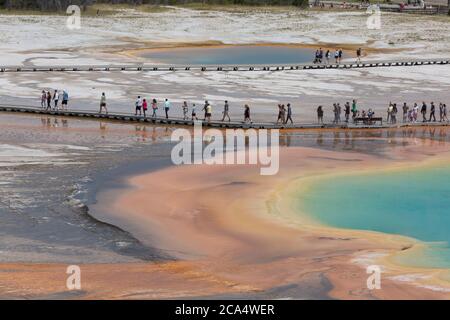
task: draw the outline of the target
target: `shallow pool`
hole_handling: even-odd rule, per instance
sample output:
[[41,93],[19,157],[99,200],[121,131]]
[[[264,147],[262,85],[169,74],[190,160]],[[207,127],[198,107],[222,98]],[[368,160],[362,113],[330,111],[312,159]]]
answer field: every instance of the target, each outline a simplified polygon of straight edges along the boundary
[[241,46],[228,46],[206,47],[184,48],[166,49],[150,50],[141,55],[155,63],[166,64],[199,65],[206,65],[210,64],[214,65],[239,64],[290,64],[312,62],[314,59],[315,50],[311,49],[292,46],[262,45],[245,45]]
[[298,194],[301,200],[299,204],[303,210],[324,223],[335,227],[352,229],[376,231],[412,237],[427,243],[426,249],[419,253],[410,254],[406,252],[401,256],[399,262],[420,267],[437,267],[450,268],[450,166],[437,166],[432,168],[414,169],[409,170],[377,172],[373,174],[364,174],[338,177],[321,180],[313,184],[310,190],[305,194]]

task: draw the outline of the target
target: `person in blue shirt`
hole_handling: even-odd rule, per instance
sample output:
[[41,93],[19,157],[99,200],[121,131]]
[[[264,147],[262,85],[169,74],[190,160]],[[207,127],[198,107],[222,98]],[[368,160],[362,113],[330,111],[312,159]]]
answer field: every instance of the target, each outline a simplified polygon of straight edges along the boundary
[[62,106],[61,104],[62,108],[63,109],[67,109],[69,98],[69,96],[66,90],[64,90],[63,93],[63,97]]

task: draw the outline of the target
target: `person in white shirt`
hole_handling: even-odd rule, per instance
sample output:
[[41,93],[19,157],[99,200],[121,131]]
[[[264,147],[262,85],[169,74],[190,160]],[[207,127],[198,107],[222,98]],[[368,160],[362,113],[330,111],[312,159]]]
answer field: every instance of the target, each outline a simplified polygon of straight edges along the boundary
[[171,105],[168,99],[165,99],[164,105],[166,117],[167,120],[169,118],[168,113],[170,109]]
[[53,96],[54,105],[54,109],[57,110],[58,110],[58,100],[59,96],[58,94],[58,90],[55,89]]
[[136,101],[135,104],[135,110],[136,108],[135,115],[137,116],[139,112],[139,115],[142,115],[142,101],[141,96],[138,96]]

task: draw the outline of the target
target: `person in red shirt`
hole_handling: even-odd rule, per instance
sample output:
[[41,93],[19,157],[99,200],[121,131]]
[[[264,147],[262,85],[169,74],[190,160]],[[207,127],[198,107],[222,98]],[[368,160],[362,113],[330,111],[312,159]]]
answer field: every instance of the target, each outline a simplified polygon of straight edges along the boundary
[[146,100],[147,99],[143,99],[143,103],[142,105],[143,109],[144,117],[146,117],[146,112],[148,108],[148,104]]

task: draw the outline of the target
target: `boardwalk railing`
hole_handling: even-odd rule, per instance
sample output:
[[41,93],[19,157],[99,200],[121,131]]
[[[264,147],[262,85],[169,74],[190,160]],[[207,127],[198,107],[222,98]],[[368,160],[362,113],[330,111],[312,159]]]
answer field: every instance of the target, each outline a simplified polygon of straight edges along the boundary
[[259,64],[249,65],[195,65],[191,66],[175,65],[149,65],[145,64],[125,65],[96,65],[60,66],[0,66],[0,73],[15,72],[123,72],[127,71],[134,72],[163,71],[191,71],[214,72],[247,71],[275,71],[298,70],[325,69],[340,69],[363,68],[388,67],[413,66],[438,65],[445,65],[450,63],[450,58],[441,58],[439,59],[426,59],[406,60],[384,61],[365,61],[360,63],[350,62],[323,64],[304,63],[300,64],[285,64],[263,65]]
[[[123,113],[100,113],[90,110],[48,110],[43,108],[21,105],[4,105],[0,104],[0,112],[24,113],[28,114],[47,115],[81,118],[102,119],[114,121],[145,123],[149,123],[165,125],[186,126],[194,126],[194,121],[175,117],[171,117],[167,119],[163,117],[139,116]],[[342,122],[338,124],[331,123],[321,124],[307,123],[279,124],[267,122],[259,122],[247,123],[240,121],[223,122],[221,121],[202,121],[202,126],[211,127],[237,129],[248,129],[252,128],[257,129],[319,129],[321,128],[340,129],[387,128],[391,128],[415,126],[445,126],[450,125],[448,122],[403,123],[375,125],[375,124],[370,125],[366,124],[358,125]]]

